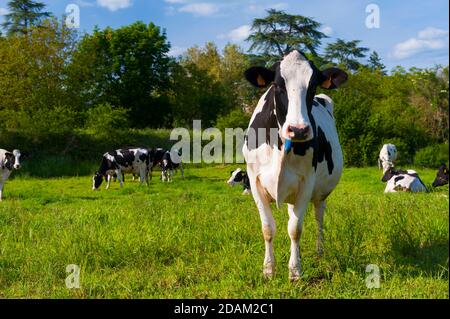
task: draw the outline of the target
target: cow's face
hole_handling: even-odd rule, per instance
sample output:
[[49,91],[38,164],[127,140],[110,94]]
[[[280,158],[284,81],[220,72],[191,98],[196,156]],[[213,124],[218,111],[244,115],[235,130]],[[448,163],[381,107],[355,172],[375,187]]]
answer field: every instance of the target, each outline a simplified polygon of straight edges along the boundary
[[97,172],[93,177],[93,190],[98,190],[101,185],[103,181],[103,175]]
[[279,134],[282,139],[297,142],[305,142],[314,138],[314,131],[311,122],[311,113],[313,104],[313,100],[317,86],[321,86],[327,89],[333,89],[338,87],[347,81],[348,76],[345,72],[336,68],[328,69],[322,72],[317,69],[303,54],[296,50],[288,54],[279,62],[274,65],[271,70],[260,67],[255,67],[248,69],[245,73],[247,80],[254,85],[258,87],[266,87],[272,83],[275,91],[276,113],[279,129]]
[[15,150],[11,153],[12,152],[7,152],[5,155],[5,162],[4,164],[6,168],[10,170],[15,169],[20,169],[21,166],[20,161],[21,154],[19,150]]
[[242,183],[244,178],[245,172],[241,171],[243,170],[239,168],[231,172],[231,175],[228,181],[227,182],[228,185],[232,186]]
[[449,173],[448,169],[446,165],[442,165],[439,169],[439,170],[433,183],[432,186],[435,187],[443,186],[449,183]]

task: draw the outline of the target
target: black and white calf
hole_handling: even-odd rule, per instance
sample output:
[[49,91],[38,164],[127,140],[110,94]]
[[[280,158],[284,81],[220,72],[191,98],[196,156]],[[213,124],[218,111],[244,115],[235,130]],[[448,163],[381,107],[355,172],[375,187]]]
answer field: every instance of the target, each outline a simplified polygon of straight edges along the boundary
[[289,276],[291,280],[298,280],[301,273],[300,250],[299,245],[304,217],[310,202],[314,204],[318,230],[317,250],[320,256],[322,252],[323,220],[326,199],[338,184],[343,170],[343,157],[335,124],[332,99],[323,94],[315,96],[316,88],[334,89],[346,82],[348,77],[343,70],[332,68],[321,71],[299,51],[293,50],[271,68],[253,67],[245,72],[246,80],[258,87],[269,87],[260,100],[250,121],[248,134],[242,150],[247,163],[247,171],[253,196],[261,218],[263,235],[265,242],[265,255],[263,273],[268,278],[273,277],[275,264],[273,249],[273,242],[276,228],[270,205],[273,200],[279,208],[284,202],[288,204],[288,212],[289,216],[288,231],[291,241],[289,268]]
[[378,163],[379,169],[383,168],[383,173],[385,173],[390,169],[395,167],[396,161],[398,155],[397,150],[395,145],[391,144],[384,144],[379,154]]
[[11,174],[13,170],[20,169],[21,165],[20,164],[20,158],[21,154],[19,150],[13,150],[13,153],[0,148],[0,201],[2,201],[2,195],[4,184]]
[[251,194],[250,183],[247,173],[240,168],[237,169],[231,172],[231,176],[227,182],[228,185],[233,186],[239,184],[243,185],[244,188],[243,195],[247,195]]
[[418,175],[417,171],[411,170],[395,170],[390,167],[385,173],[382,179],[383,182],[387,182],[387,184],[384,193],[402,192],[428,192],[426,187]]
[[123,187],[124,173],[133,173],[139,175],[141,183],[148,183],[148,172],[150,163],[150,159],[148,150],[143,148],[134,148],[130,149],[120,149],[110,152],[104,154],[102,160],[99,170],[96,173],[93,178],[93,190],[97,190],[101,185],[105,177],[107,181],[107,190],[110,186],[110,181],[112,176],[116,175],[121,187]]
[[175,150],[171,151],[166,151],[163,156],[162,159],[161,164],[160,164],[162,172],[161,174],[161,178],[163,182],[168,182],[172,181],[174,174],[174,170],[180,169],[182,178],[184,178],[184,170],[182,164],[181,157],[181,153],[178,151]]
[[449,183],[449,172],[447,166],[444,164],[442,164],[438,171],[436,175],[436,177],[432,185],[434,187],[444,186],[445,185]]

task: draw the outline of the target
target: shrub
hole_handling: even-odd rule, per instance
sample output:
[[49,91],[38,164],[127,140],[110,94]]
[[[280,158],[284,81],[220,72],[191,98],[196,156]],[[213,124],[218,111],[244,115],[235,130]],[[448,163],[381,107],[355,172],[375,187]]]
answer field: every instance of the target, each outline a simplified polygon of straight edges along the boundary
[[129,123],[128,110],[118,107],[114,107],[108,103],[104,103],[106,104],[101,104],[87,111],[87,117],[85,127],[87,129],[95,134],[102,135],[111,135],[111,132],[117,132],[117,128],[129,128]]
[[428,167],[435,167],[433,168],[439,167],[443,163],[448,163],[449,159],[449,148],[448,144],[436,144],[424,148],[418,151],[415,156],[414,160],[414,164],[419,166]]
[[240,109],[236,109],[225,115],[221,116],[217,119],[216,124],[216,128],[223,130],[226,128],[241,128],[245,130],[248,127],[250,119],[250,115],[246,113]]

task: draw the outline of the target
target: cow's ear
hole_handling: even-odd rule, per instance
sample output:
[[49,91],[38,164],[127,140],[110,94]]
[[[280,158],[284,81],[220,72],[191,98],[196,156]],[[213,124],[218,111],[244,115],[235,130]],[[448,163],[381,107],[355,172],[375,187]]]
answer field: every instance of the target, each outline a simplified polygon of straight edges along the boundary
[[262,67],[253,67],[246,70],[244,74],[246,79],[253,85],[257,87],[262,88],[269,86],[274,80],[275,76],[275,72],[266,68]]
[[347,73],[342,70],[338,68],[329,68],[321,72],[324,78],[324,79],[321,84],[321,87],[327,89],[335,89],[339,87],[343,84],[348,80],[348,76]]

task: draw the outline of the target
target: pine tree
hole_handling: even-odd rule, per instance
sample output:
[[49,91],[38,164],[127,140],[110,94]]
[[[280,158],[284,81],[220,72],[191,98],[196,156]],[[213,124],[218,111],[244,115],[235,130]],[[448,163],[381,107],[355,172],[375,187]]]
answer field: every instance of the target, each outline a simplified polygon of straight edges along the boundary
[[368,67],[372,70],[377,70],[385,74],[385,66],[381,61],[381,59],[376,51],[373,51],[370,56],[368,62]]
[[43,19],[52,16],[49,12],[44,11],[46,5],[43,3],[31,0],[12,0],[8,2],[8,7],[9,13],[5,15],[5,22],[2,23],[2,27],[7,31],[8,35],[17,34],[27,34],[29,29],[34,26],[37,26]]

